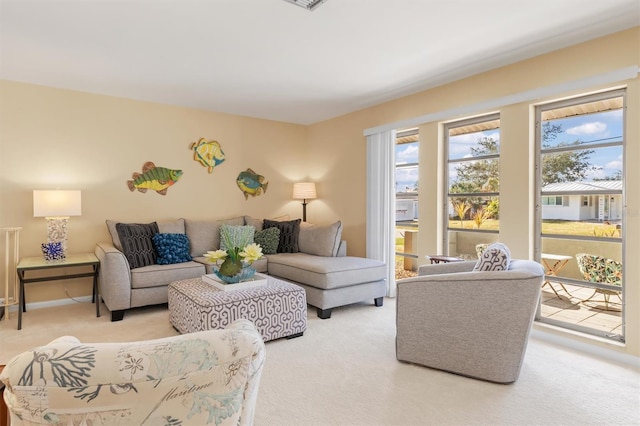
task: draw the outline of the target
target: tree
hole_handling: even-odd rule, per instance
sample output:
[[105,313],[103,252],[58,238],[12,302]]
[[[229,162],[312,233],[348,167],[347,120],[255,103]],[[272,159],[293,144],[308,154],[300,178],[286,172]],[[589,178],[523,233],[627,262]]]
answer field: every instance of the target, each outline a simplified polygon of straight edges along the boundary
[[[585,179],[590,168],[592,167],[589,161],[590,157],[594,152],[593,150],[581,150],[577,151],[569,151],[545,154],[542,158],[542,175],[541,180],[543,186],[553,183],[581,181]],[[562,132],[562,126],[548,122],[542,124],[542,148],[550,148],[552,143]],[[556,147],[577,146],[582,143],[579,139],[572,142],[568,142],[562,141],[552,146]]]

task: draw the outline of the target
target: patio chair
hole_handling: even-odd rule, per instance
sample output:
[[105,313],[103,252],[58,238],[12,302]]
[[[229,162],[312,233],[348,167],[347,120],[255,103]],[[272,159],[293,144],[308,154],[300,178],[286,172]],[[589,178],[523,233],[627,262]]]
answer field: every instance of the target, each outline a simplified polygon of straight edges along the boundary
[[[576,254],[577,264],[580,272],[586,281],[605,284],[622,287],[622,264],[617,261],[596,255],[583,253]],[[583,303],[592,300],[596,294],[602,294],[604,298],[605,310],[609,310],[610,296],[615,295],[622,301],[620,296],[621,291],[608,289],[596,288],[593,294],[588,298],[581,301]]]
[[478,259],[479,258],[481,257],[484,251],[490,244],[486,243],[478,243],[480,244],[476,244],[475,248]]

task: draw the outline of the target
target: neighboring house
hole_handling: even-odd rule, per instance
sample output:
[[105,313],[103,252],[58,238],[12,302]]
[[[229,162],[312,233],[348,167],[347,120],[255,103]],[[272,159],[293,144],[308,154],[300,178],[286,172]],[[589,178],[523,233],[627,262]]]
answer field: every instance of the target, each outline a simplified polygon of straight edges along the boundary
[[542,219],[581,220],[617,221],[622,219],[622,181],[586,181],[584,182],[570,182],[549,184],[542,188]]
[[401,221],[412,221],[418,219],[418,199],[396,199],[396,222]]

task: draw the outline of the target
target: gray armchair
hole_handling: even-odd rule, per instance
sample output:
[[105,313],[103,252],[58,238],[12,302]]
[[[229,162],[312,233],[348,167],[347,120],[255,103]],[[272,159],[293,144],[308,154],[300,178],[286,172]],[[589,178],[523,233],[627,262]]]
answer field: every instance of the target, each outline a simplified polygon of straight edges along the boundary
[[540,294],[544,275],[543,267],[536,262],[525,260],[512,260],[507,271],[473,272],[475,261],[420,266],[418,277],[404,279],[397,282],[396,354],[398,360],[421,365],[479,379],[500,383],[511,383],[518,379]]

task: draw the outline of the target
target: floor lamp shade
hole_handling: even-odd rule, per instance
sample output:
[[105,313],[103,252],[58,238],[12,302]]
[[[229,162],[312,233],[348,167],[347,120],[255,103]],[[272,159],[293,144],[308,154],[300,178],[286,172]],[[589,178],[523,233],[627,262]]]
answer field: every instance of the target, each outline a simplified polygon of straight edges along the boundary
[[306,221],[306,210],[307,200],[316,199],[317,197],[316,188],[315,183],[311,182],[305,182],[301,183],[294,183],[293,192],[293,198],[303,200],[302,207],[303,205],[303,221],[307,222]]
[[[81,216],[81,190],[33,190],[33,201],[34,217],[45,217],[47,221],[47,243],[51,244],[60,243],[63,253],[66,254],[67,250],[67,237],[68,221],[70,216]],[[43,245],[43,252],[45,248]]]

